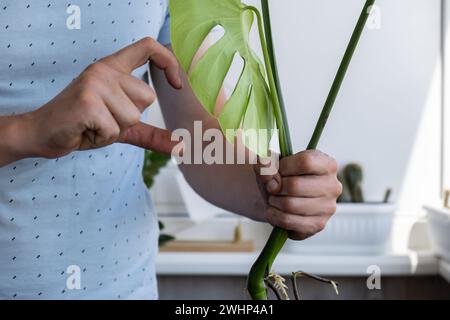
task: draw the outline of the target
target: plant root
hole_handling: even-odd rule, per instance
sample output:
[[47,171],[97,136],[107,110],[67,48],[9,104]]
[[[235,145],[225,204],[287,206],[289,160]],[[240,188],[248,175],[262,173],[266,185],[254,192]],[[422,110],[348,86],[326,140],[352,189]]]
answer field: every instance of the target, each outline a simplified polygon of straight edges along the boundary
[[283,277],[273,272],[270,272],[265,279],[265,282],[267,286],[268,287],[273,291],[276,296],[278,300],[290,300],[289,295],[287,291],[288,287],[285,283],[286,281]]
[[[286,279],[272,271],[272,272],[268,274],[264,280],[266,287],[272,291],[278,300],[291,300],[288,291],[288,287],[286,284]],[[338,283],[332,280],[327,279],[316,275],[310,274],[302,271],[292,272],[292,276],[291,280],[293,285],[293,291],[295,300],[299,301],[300,299],[298,282],[298,278],[303,277],[307,278],[331,285],[335,291],[336,295],[339,295],[338,287]],[[246,288],[245,293],[250,294]]]
[[338,283],[334,281],[301,271],[297,271],[292,273],[292,279],[294,295],[296,300],[301,300],[300,297],[297,282],[297,278],[302,277],[304,277],[312,279],[321,282],[329,284],[332,286],[336,293],[336,295],[339,295],[338,287]]

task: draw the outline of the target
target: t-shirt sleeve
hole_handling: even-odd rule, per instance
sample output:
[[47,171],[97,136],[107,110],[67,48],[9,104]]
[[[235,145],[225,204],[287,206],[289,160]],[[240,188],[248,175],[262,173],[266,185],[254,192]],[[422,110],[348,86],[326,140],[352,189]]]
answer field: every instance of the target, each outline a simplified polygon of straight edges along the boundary
[[170,34],[170,19],[169,10],[167,10],[164,21],[160,30],[158,38],[158,42],[162,44],[163,45],[168,45],[171,43]]

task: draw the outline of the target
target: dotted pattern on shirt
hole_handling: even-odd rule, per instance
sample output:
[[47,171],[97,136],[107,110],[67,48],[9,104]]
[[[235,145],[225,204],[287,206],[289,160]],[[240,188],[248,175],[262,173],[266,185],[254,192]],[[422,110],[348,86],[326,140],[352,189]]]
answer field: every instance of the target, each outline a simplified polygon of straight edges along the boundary
[[[158,227],[149,196],[141,177],[143,151],[132,146],[117,144],[99,150],[73,153],[68,156],[53,160],[41,159],[25,159],[0,168],[0,299],[72,299],[76,298],[101,299],[151,299],[157,297],[154,261],[157,249]],[[167,10],[167,0],[99,1],[78,1],[74,2],[33,0],[25,1],[0,1],[0,115],[15,114],[31,111],[44,104],[56,95],[90,64],[146,36],[157,37],[165,21]],[[81,30],[69,30],[65,22],[70,15],[66,11],[71,4],[79,6],[81,11]],[[78,266],[81,273],[81,288],[73,290],[67,286],[67,268],[72,265]],[[142,78],[146,70],[145,66],[134,71],[135,77]]]

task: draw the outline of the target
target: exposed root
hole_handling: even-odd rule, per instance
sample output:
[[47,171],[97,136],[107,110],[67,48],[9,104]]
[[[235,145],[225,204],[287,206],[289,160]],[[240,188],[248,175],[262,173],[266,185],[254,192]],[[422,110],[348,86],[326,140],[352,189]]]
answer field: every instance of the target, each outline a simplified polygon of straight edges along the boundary
[[289,295],[287,291],[288,288],[286,284],[285,285],[286,280],[281,276],[273,272],[269,273],[265,280],[266,285],[274,292],[278,299],[279,300],[290,300]]
[[333,288],[338,296],[339,294],[338,287],[338,283],[334,281],[324,278],[311,274],[310,274],[300,271],[296,272],[292,272],[292,279],[294,295],[296,300],[300,300],[300,297],[297,282],[297,278],[302,277],[310,278],[311,279],[325,283],[330,284]]
[[[272,291],[275,295],[278,300],[290,300],[288,291],[288,287],[286,284],[286,279],[272,271],[268,274],[264,280],[266,287]],[[339,294],[338,287],[338,283],[332,280],[327,279],[316,275],[310,274],[302,271],[292,272],[292,276],[291,280],[293,285],[293,291],[295,300],[301,300],[300,297],[298,283],[298,278],[303,277],[308,278],[331,285],[338,296]],[[244,290],[246,294],[250,295],[247,289]]]
[[283,299],[280,292],[275,287],[275,286],[271,281],[266,279],[265,282],[266,286],[272,290],[272,291],[275,295],[278,301],[279,300],[283,300]]

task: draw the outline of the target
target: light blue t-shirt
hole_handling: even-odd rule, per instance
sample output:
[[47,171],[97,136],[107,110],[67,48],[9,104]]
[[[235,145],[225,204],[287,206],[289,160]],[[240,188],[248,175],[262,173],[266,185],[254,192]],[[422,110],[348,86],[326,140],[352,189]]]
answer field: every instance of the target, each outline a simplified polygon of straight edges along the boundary
[[[51,160],[36,158],[22,160],[0,168],[0,299],[153,299],[158,298],[154,267],[159,232],[149,193],[142,181],[143,150],[125,144],[115,144],[98,150],[75,152],[65,157]],[[0,0],[0,115],[23,113],[38,108],[53,98],[90,64],[146,36],[157,37],[162,44],[169,44],[168,0],[81,0],[71,1],[49,0]],[[133,73],[141,79],[147,68],[143,67]]]

